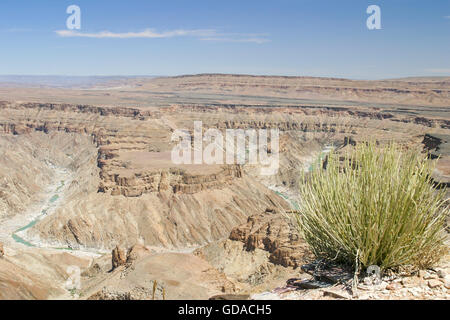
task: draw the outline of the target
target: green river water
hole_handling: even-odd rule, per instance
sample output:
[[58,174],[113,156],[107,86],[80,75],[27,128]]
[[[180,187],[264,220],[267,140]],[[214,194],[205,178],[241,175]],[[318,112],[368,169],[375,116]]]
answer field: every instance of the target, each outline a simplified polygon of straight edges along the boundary
[[53,196],[49,199],[47,204],[43,210],[42,210],[40,215],[35,218],[35,219],[25,226],[18,229],[12,234],[12,238],[18,243],[20,243],[29,247],[34,247],[36,246],[17,235],[20,232],[28,229],[31,228],[36,225],[36,223],[40,221],[43,217],[47,215],[47,212],[50,208],[53,203],[59,199],[59,195],[61,191],[65,184],[65,181],[61,181],[61,183],[57,188],[55,191]]

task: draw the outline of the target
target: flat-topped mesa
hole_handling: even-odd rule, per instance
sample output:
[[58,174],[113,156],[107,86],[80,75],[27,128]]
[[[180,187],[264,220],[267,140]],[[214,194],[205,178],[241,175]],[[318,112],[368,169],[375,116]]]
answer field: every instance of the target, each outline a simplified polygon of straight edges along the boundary
[[219,171],[209,174],[193,174],[187,173],[185,169],[173,168],[141,172],[137,172],[128,176],[123,176],[117,173],[108,174],[103,172],[101,174],[102,181],[98,192],[109,193],[114,196],[121,195],[128,197],[137,197],[147,193],[158,192],[170,192],[178,194],[192,194],[206,190],[220,189],[230,184],[234,178],[241,178],[243,174],[242,166],[237,165],[223,166]]
[[27,109],[34,109],[50,111],[59,111],[66,112],[94,114],[102,116],[118,116],[132,118],[140,120],[144,120],[148,117],[152,117],[153,113],[149,111],[143,111],[139,109],[135,108],[125,107],[103,107],[88,105],[61,104],[47,103],[12,103],[4,101],[0,101],[0,108],[4,108]]
[[244,104],[232,104],[216,103],[218,104],[198,105],[186,105],[172,106],[168,111],[179,113],[217,113],[218,110],[223,110],[230,114],[241,115],[248,115],[252,114],[269,116],[279,114],[313,116],[319,116],[323,115],[332,116],[355,116],[376,119],[389,119],[396,116],[391,112],[382,110],[379,108],[368,108],[344,106],[330,106],[300,105],[275,105],[267,106]]
[[277,98],[291,99],[368,102],[373,103],[421,105],[433,105],[448,106],[450,98],[449,82],[447,78],[441,80],[417,79],[365,80],[367,81],[357,80],[307,77],[254,76],[253,76],[248,75],[201,74],[188,76],[153,79],[142,85],[141,89],[146,91],[161,92],[176,92],[180,95],[185,94],[197,95],[204,94],[222,95],[232,101],[232,97],[241,96],[241,100],[253,98],[269,103]]

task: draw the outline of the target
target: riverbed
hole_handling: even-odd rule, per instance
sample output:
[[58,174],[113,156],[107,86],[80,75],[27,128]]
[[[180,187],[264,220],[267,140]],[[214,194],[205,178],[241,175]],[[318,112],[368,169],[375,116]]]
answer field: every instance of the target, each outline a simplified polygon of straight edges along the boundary
[[0,242],[11,246],[22,245],[30,246],[33,245],[17,234],[22,232],[34,226],[38,221],[46,216],[46,215],[51,214],[58,204],[58,201],[64,188],[65,182],[70,179],[70,174],[68,170],[55,167],[53,183],[43,190],[43,195],[39,198],[43,199],[34,205],[25,212],[17,214],[15,216],[6,218],[0,221]]
[[[271,185],[267,187],[287,201],[290,205],[293,210],[299,210],[299,196],[297,190],[293,190],[285,186],[275,185]],[[320,166],[325,158],[331,151],[336,148],[332,145],[326,145],[322,149],[317,156],[313,157],[308,161],[306,161],[303,168],[304,172],[310,172],[314,170],[316,166]]]

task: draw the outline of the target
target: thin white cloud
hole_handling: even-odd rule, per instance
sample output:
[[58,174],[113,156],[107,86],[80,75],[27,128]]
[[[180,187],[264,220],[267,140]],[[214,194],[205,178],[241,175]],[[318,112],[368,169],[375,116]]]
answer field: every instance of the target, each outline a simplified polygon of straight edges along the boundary
[[75,37],[98,38],[117,38],[121,39],[136,38],[167,38],[187,36],[201,37],[206,36],[214,35],[216,31],[212,30],[178,30],[162,32],[157,32],[151,29],[147,29],[140,32],[135,32],[117,33],[108,31],[104,31],[95,33],[85,33],[77,31],[71,30],[61,30],[55,31],[59,36],[64,37]]
[[185,37],[192,37],[197,38],[202,41],[231,42],[252,43],[262,44],[269,41],[266,34],[250,34],[228,33],[219,33],[213,29],[204,29],[186,30],[182,29],[162,32],[158,32],[153,29],[147,29],[140,32],[130,32],[120,33],[108,31],[104,31],[93,33],[87,33],[74,30],[59,30],[54,32],[61,37],[73,37],[96,38],[112,38],[119,39],[142,38],[153,39],[162,38]]
[[427,72],[434,73],[449,73],[450,75],[450,68],[432,68],[430,69],[426,69]]
[[446,16],[443,17],[446,19],[450,19],[450,15]]

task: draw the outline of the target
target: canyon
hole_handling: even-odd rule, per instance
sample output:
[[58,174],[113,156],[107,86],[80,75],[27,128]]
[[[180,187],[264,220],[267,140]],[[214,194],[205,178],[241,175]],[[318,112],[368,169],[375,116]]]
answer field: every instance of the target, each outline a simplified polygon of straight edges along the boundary
[[[324,151],[332,147],[339,153],[344,153],[358,143],[371,139],[383,144],[394,140],[408,148],[414,148],[433,159],[438,158],[434,179],[438,185],[450,185],[450,151],[448,147],[450,132],[450,78],[420,78],[374,81],[300,77],[276,77],[210,74],[167,78],[113,79],[81,88],[64,88],[0,85],[0,277],[0,299],[153,299],[205,299],[220,295],[249,295],[282,286],[289,279],[304,276],[301,266],[314,260],[306,244],[299,235],[293,213],[299,200],[295,191],[311,166],[325,158]],[[203,130],[216,129],[224,133],[228,129],[280,129],[280,168],[274,176],[260,175],[260,164],[176,164],[171,161],[171,151],[177,144],[171,137],[176,129],[186,129],[193,135],[195,121],[202,121]],[[68,268],[76,266],[80,270],[81,286],[73,290],[67,288]]]

